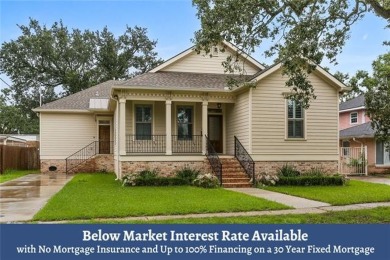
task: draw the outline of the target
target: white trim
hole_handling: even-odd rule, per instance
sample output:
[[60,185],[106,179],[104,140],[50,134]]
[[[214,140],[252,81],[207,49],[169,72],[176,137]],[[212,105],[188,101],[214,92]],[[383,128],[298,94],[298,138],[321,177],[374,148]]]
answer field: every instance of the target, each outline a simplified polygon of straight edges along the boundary
[[365,106],[362,106],[358,107],[348,109],[340,110],[339,109],[339,113],[348,112],[356,110],[360,110],[365,109]]
[[[151,70],[148,72],[154,73],[159,71],[165,68],[179,60],[194,52],[195,52],[194,47],[194,45],[186,50],[171,58],[162,64]],[[257,61],[247,54],[247,57],[241,52],[240,51],[237,47],[230,43],[226,41],[224,41],[220,44],[232,49],[234,52],[238,52],[240,56],[241,57],[245,60],[251,63],[259,69],[261,70],[265,69],[265,67]],[[213,52],[211,48],[211,50],[210,49],[212,55]],[[212,48],[214,47],[213,45]]]
[[302,108],[301,108],[303,112],[303,137],[288,137],[288,101],[291,100],[287,97],[285,97],[285,137],[284,141],[306,141],[307,139],[307,116],[306,109]]
[[249,91],[249,95],[248,100],[249,98],[248,105],[248,114],[249,118],[248,123],[249,123],[248,132],[248,137],[249,141],[248,152],[250,155],[252,152],[252,118],[252,110],[253,92],[253,88],[250,88]]
[[[52,113],[82,113],[93,114],[94,112],[89,110],[83,109],[44,109],[36,108],[38,109],[34,109],[31,111],[42,113],[47,113],[45,112]],[[104,110],[103,112],[105,112]]]
[[[349,119],[350,125],[355,125],[359,124],[358,118],[359,114],[358,112],[352,112],[351,111]],[[356,121],[354,124],[352,121],[352,114],[355,114],[356,113]]]

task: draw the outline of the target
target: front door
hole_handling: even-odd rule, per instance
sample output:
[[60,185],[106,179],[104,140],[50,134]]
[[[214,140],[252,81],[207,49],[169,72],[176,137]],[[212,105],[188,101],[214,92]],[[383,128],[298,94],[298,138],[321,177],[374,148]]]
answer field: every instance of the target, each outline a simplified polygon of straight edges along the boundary
[[216,152],[218,153],[222,153],[223,151],[223,142],[222,119],[222,115],[208,115],[208,136],[211,143],[214,147]]
[[99,154],[110,154],[110,125],[99,125]]

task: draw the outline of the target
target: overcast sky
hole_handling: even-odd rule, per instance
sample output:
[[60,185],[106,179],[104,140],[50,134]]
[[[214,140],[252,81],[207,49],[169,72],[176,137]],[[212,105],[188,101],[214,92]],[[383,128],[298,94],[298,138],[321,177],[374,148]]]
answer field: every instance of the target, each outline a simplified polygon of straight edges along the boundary
[[[0,43],[6,42],[16,38],[20,35],[20,31],[16,24],[23,25],[28,24],[29,17],[36,19],[42,24],[49,26],[61,19],[68,28],[73,28],[95,30],[100,30],[106,25],[111,32],[117,35],[123,34],[127,24],[132,28],[136,25],[148,28],[148,35],[150,39],[158,40],[157,48],[160,58],[167,59],[192,46],[191,39],[195,31],[201,27],[196,15],[196,9],[192,5],[191,0],[149,0],[145,1],[127,0],[106,1],[100,0],[68,1],[46,0],[0,0]],[[325,61],[321,65],[330,67],[332,73],[337,70],[347,73],[354,74],[357,70],[362,69],[370,71],[372,61],[379,55],[384,53],[389,49],[382,46],[382,41],[390,39],[390,29],[384,30],[386,24],[385,20],[368,13],[366,17],[353,26],[351,36],[338,59],[339,65],[333,66]],[[272,59],[265,60],[261,53],[261,47],[252,57],[271,66]],[[10,83],[8,78],[2,73],[1,78]],[[0,81],[0,89],[7,86]]]

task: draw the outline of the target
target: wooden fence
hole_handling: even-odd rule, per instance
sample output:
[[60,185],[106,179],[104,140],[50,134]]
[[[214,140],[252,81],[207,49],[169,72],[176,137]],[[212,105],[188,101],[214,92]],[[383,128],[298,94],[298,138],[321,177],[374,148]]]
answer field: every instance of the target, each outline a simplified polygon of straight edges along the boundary
[[40,163],[39,152],[37,147],[24,147],[4,145],[0,145],[0,174],[4,173],[7,169],[24,170],[34,170],[40,168]]

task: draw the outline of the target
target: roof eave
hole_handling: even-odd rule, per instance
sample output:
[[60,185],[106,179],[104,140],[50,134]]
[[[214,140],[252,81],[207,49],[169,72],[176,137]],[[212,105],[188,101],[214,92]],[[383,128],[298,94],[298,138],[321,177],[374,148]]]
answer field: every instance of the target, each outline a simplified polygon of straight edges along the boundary
[[226,93],[230,93],[233,92],[229,89],[212,89],[202,88],[204,89],[196,88],[165,88],[167,87],[162,88],[158,87],[140,86],[118,86],[118,85],[112,88],[112,94],[114,90],[145,90],[164,91],[181,91],[200,92],[213,92]]

